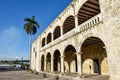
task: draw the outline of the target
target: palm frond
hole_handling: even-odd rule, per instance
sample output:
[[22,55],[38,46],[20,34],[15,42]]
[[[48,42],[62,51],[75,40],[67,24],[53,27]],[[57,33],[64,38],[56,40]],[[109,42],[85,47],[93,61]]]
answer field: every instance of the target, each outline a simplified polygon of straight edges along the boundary
[[32,32],[33,36],[37,31],[37,29],[34,25],[32,28]]
[[32,20],[34,21],[35,16],[32,16]]
[[38,28],[40,28],[40,25],[35,21],[33,21],[33,24]]
[[26,18],[23,20],[27,23],[24,24],[24,29],[27,34],[33,34],[33,35],[37,32],[37,28],[41,27],[40,26],[37,22],[37,21],[34,20],[35,16],[32,16],[32,18]]
[[24,21],[31,23],[33,21],[29,18],[25,18]]
[[30,33],[32,29],[30,25],[30,23],[26,23],[25,25],[24,23],[24,29],[27,34],[31,34]]

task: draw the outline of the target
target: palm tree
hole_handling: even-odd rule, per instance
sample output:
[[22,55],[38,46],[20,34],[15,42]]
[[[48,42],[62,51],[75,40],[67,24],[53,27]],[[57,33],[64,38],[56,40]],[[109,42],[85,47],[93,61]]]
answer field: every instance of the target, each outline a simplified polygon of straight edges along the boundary
[[[30,54],[30,61],[31,59],[31,55],[32,41],[32,35],[33,35],[38,31],[36,30],[40,27],[37,21],[33,20],[35,19],[35,16],[32,16],[32,18],[26,18],[23,20],[27,23],[24,24],[24,29],[26,33],[30,35],[29,38],[29,48],[30,52],[29,50]],[[31,66],[31,61],[30,64]],[[30,66],[30,68],[31,68],[31,67]]]

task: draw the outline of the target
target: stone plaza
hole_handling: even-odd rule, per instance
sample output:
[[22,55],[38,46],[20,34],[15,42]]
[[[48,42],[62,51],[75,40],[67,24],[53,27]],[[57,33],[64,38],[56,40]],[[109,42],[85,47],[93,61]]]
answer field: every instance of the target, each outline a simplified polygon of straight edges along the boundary
[[73,78],[75,77],[63,76],[49,74],[46,74],[46,76],[44,76],[44,73],[37,74],[37,75],[33,73],[32,73],[29,71],[24,71],[21,70],[17,71],[3,71],[1,72],[0,70],[0,80],[106,80],[110,77],[104,76],[100,76],[88,77],[83,79]]
[[42,73],[57,74],[61,75],[72,74],[76,74],[77,77],[82,77],[86,75],[87,75],[110,76],[109,80],[120,80],[120,31],[120,1],[118,0],[73,0],[73,2],[55,19],[40,35],[36,38],[32,44],[30,67],[32,71]]

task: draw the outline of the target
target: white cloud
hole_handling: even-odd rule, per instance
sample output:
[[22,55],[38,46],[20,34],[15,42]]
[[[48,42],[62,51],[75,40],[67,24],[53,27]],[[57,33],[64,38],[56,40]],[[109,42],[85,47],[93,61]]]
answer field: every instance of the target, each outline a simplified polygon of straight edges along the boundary
[[23,39],[21,30],[17,27],[13,26],[11,26],[9,27],[6,29],[5,29],[1,32],[0,33],[0,55],[7,56],[5,57],[15,58],[15,56],[17,56],[21,57],[23,53],[24,54],[27,52],[23,51],[22,47],[23,49],[22,45],[21,47]]
[[13,42],[16,42],[20,40],[21,38],[21,33],[19,29],[16,27],[12,26],[4,30],[0,33],[0,41],[4,43],[5,44],[11,44],[12,43],[13,45]]

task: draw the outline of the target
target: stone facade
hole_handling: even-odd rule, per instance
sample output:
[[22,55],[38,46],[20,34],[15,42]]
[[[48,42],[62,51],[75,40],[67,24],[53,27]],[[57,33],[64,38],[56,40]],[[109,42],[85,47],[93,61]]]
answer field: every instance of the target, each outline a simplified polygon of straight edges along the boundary
[[120,1],[118,0],[73,0],[73,2],[55,19],[32,44],[31,59],[31,69],[35,71],[42,72],[42,71],[49,72],[58,72],[63,74],[66,73],[77,73],[81,75],[82,74],[95,74],[108,75],[110,76],[110,80],[120,80],[120,62],[120,32]]

